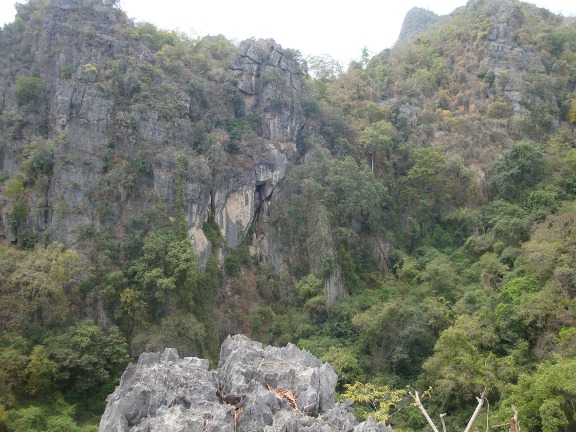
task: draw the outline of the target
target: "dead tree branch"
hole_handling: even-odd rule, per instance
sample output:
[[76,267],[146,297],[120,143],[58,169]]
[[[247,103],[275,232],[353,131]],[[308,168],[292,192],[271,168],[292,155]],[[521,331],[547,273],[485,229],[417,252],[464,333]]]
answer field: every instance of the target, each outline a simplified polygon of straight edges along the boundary
[[443,430],[443,432],[447,432],[446,427],[445,421],[446,413],[444,413],[440,415],[441,422]]
[[464,431],[465,432],[470,432],[471,428],[483,405],[485,400],[485,395],[487,391],[487,386],[486,386],[483,391],[480,397],[481,398],[476,398],[478,402],[478,404],[469,422]]
[[439,432],[439,431],[428,414],[421,402],[417,390],[413,393],[409,392],[409,394],[414,400],[417,406],[420,410],[433,430],[435,432]]

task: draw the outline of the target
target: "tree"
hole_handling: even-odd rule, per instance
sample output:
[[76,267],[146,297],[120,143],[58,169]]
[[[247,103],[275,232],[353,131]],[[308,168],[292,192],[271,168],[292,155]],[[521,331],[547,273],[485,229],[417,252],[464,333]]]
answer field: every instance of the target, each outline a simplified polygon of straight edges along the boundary
[[573,100],[571,103],[570,107],[569,116],[569,121],[572,125],[576,125],[576,100]]
[[422,148],[414,149],[410,155],[410,161],[411,167],[403,181],[406,186],[414,191],[419,196],[423,198],[432,196],[441,197],[443,188],[443,174],[446,167],[446,161],[440,149],[433,147]]
[[48,395],[53,393],[58,369],[58,365],[50,358],[48,353],[44,346],[40,345],[36,345],[32,350],[24,374],[26,378],[26,391],[30,396],[41,395]]
[[513,148],[504,154],[501,158],[496,161],[491,179],[498,192],[504,196],[512,199],[518,196],[519,192],[529,187],[535,186],[540,180],[544,171],[544,161],[542,151],[539,145],[535,143],[527,141],[522,141],[515,144]]
[[576,373],[576,358],[564,358],[553,357],[552,359],[539,364],[534,373],[520,375],[517,384],[513,384],[506,388],[506,393],[502,401],[502,406],[515,406],[521,417],[522,430],[541,430],[545,432],[562,432],[572,430],[576,427],[576,384],[573,377]]
[[363,374],[357,354],[353,352],[352,349],[344,347],[331,346],[326,354],[322,358],[322,360],[328,362],[333,367],[339,378],[339,384],[340,386],[353,383],[359,380]]
[[368,228],[374,228],[379,224],[379,220],[382,214],[382,209],[388,197],[384,186],[376,180],[368,168],[364,165],[359,166],[351,156],[343,159],[331,161],[328,166],[328,171],[324,180],[326,185],[323,199],[338,226],[348,226],[353,221],[360,221]]
[[45,343],[46,351],[58,368],[57,381],[60,388],[72,392],[81,398],[92,398],[99,400],[99,395],[103,396],[112,390],[120,373],[125,367],[129,359],[126,342],[124,338],[116,327],[110,327],[106,332],[91,321],[85,320],[67,328],[59,334],[46,338]]
[[408,376],[416,374],[422,361],[429,355],[434,343],[433,335],[427,324],[427,317],[421,309],[398,300],[392,302],[376,304],[364,312],[359,313],[353,317],[352,322],[358,333],[359,340],[370,352],[372,356],[372,365],[374,370],[385,372],[392,372]]
[[26,255],[19,261],[14,263],[14,270],[0,289],[0,300],[8,309],[4,324],[19,325],[26,326],[34,323],[44,325],[64,322],[69,316],[71,312],[77,311],[80,305],[79,287],[80,288],[83,263],[77,253],[58,244],[51,244],[45,247],[39,247]]
[[200,277],[196,254],[188,240],[179,236],[175,231],[168,229],[153,229],[146,237],[142,250],[142,256],[133,262],[128,271],[133,281],[132,288],[142,293],[147,304],[147,309],[153,322],[157,322],[171,310],[177,309],[187,311],[194,307],[194,299],[197,294],[199,278]]
[[374,161],[377,156],[382,155],[385,161],[390,159],[394,140],[394,127],[389,121],[381,120],[373,124],[369,125],[366,129],[361,132],[358,142],[363,151],[369,158],[372,175],[374,173]]
[[33,77],[22,76],[17,79],[14,91],[14,96],[19,106],[20,105],[25,105],[35,101],[40,97],[44,86],[44,82],[41,78]]
[[461,405],[470,394],[480,393],[495,370],[493,355],[487,350],[497,342],[498,338],[492,325],[481,322],[478,318],[470,316],[460,315],[452,326],[442,332],[434,348],[434,354],[424,362],[423,367],[426,377],[439,396],[443,406],[449,403],[453,406]]
[[406,390],[393,390],[388,386],[379,386],[369,383],[356,382],[353,384],[344,384],[345,390],[341,397],[352,400],[355,405],[355,411],[360,420],[365,420],[368,416],[372,416],[375,421],[385,423],[389,419],[392,409],[396,408],[406,395]]

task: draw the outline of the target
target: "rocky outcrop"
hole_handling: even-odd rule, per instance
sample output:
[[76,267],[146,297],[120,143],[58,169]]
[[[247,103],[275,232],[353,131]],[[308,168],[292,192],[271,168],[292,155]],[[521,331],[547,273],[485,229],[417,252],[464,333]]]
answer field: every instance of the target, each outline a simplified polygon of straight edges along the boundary
[[246,40],[239,45],[239,56],[233,67],[238,79],[238,88],[244,93],[247,110],[254,111],[262,113],[263,123],[263,133],[266,138],[277,142],[298,141],[305,124],[305,119],[301,105],[302,91],[301,72],[295,62],[286,55],[281,46],[270,39],[261,40]]
[[309,431],[390,432],[390,427],[369,420],[360,424],[355,420],[348,403],[334,403],[334,393],[337,377],[330,365],[322,362],[307,352],[290,345],[284,348],[266,347],[241,335],[227,338],[222,346],[218,370],[209,371],[207,361],[194,358],[179,358],[174,349],[166,349],[164,353],[142,354],[137,363],[129,365],[114,393],[108,397],[106,410],[100,422],[100,432],[149,431],[276,432],[286,431],[299,432]]
[[[177,202],[182,202],[191,240],[204,263],[210,254],[211,246],[202,232],[202,226],[210,216],[217,222],[228,247],[237,247],[256,220],[262,206],[295,159],[296,146],[306,122],[301,104],[302,90],[301,74],[297,66],[273,40],[250,40],[240,43],[237,55],[213,70],[199,71],[190,66],[182,71],[172,71],[163,64],[164,54],[145,43],[146,39],[112,2],[97,1],[51,0],[18,7],[19,30],[5,31],[0,40],[3,50],[10,53],[0,59],[0,168],[11,179],[22,170],[24,149],[39,136],[46,139],[52,155],[51,172],[34,188],[28,187],[22,200],[30,211],[19,227],[9,226],[10,202],[0,199],[0,236],[16,243],[22,228],[30,229],[38,239],[46,238],[74,245],[88,232],[104,231],[121,238],[130,222],[147,212],[160,210],[170,217],[175,217]],[[43,87],[34,103],[20,104],[14,96],[16,81],[22,76],[37,76]],[[230,123],[248,125],[248,118],[254,125],[254,135],[229,149]],[[203,138],[211,150],[196,148]]]
[[442,20],[442,17],[429,10],[418,7],[412,7],[407,13],[404,19],[398,39],[398,42],[407,42],[425,31],[434,24]]
[[[536,97],[535,103],[542,103],[537,95],[529,95],[527,91],[531,84],[528,80],[527,74],[540,73],[546,72],[541,58],[529,50],[519,47],[515,42],[514,32],[523,24],[524,14],[518,2],[514,0],[506,0],[497,2],[489,2],[482,11],[493,20],[491,28],[486,38],[488,45],[487,55],[484,61],[489,70],[493,71],[500,84],[511,102],[514,114],[519,115],[525,115],[529,113],[527,106],[528,101],[534,96]],[[472,9],[477,5],[471,1],[467,8]],[[537,16],[536,7],[533,14]]]

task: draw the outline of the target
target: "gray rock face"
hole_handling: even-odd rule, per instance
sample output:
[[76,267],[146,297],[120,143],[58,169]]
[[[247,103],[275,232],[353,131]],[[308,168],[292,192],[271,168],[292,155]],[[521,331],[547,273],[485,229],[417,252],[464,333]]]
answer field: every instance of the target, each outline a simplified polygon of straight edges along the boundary
[[[210,255],[211,247],[201,228],[211,215],[217,223],[229,248],[238,246],[254,223],[263,205],[295,159],[296,146],[306,121],[301,104],[302,90],[301,75],[295,62],[273,40],[248,40],[240,44],[237,57],[232,57],[219,73],[232,83],[225,94],[223,83],[210,87],[206,82],[226,81],[210,76],[208,81],[198,72],[187,71],[193,75],[188,84],[178,83],[174,74],[144,78],[142,68],[160,68],[155,52],[136,36],[134,24],[126,23],[121,12],[103,0],[51,0],[42,5],[33,24],[22,10],[25,25],[37,27],[35,31],[15,32],[9,47],[0,45],[4,55],[0,56],[0,168],[10,179],[23,169],[22,152],[26,145],[40,135],[50,141],[53,152],[53,170],[42,186],[26,192],[26,204],[30,211],[24,225],[32,230],[38,239],[45,237],[68,244],[77,244],[86,232],[105,232],[121,237],[129,223],[149,210],[161,209],[174,218],[177,195],[180,191],[190,238],[204,264]],[[248,118],[260,122],[258,132],[235,151],[215,150],[209,155],[196,150],[199,135],[210,132],[217,137],[225,133],[219,118],[237,120]],[[13,96],[16,80],[21,75],[37,75],[43,82],[42,93],[32,106],[20,106]],[[19,234],[8,222],[11,205],[0,197],[0,237],[16,242]],[[123,84],[114,84],[113,74],[121,82],[132,80],[137,86],[132,100],[125,97]],[[216,120],[203,116],[208,99],[214,105],[223,104]],[[144,98],[142,88],[147,79],[152,86],[167,85],[171,90],[158,94],[148,89]],[[175,154],[180,152],[188,161],[178,179]],[[223,103],[234,98],[235,110]]]
[[512,104],[514,114],[523,115],[530,113],[526,107],[526,101],[535,97],[534,103],[542,103],[536,95],[529,95],[526,91],[530,84],[526,79],[526,72],[544,72],[545,68],[541,59],[532,52],[517,46],[514,41],[513,33],[522,23],[523,17],[516,1],[509,0],[492,3],[492,10],[487,10],[494,19],[493,25],[487,37],[488,45],[488,54],[485,61],[488,66],[502,82],[504,89]]
[[334,403],[334,393],[337,377],[330,365],[322,362],[307,352],[289,344],[286,348],[265,347],[240,334],[227,339],[222,346],[219,367],[214,371],[208,371],[208,361],[192,358],[179,358],[174,349],[167,349],[162,353],[146,353],[141,355],[137,364],[129,365],[114,393],[108,397],[106,410],[100,424],[100,432],[151,431],[274,432],[336,431],[349,432],[391,432],[387,426],[369,421],[358,424],[348,403]]
[[412,7],[407,13],[404,19],[399,37],[398,38],[398,42],[407,42],[426,30],[434,24],[440,21],[442,17],[429,10],[417,7]]
[[294,61],[287,57],[281,47],[272,40],[250,40],[240,43],[238,59],[233,67],[238,78],[238,88],[244,93],[247,110],[262,113],[264,136],[270,140],[283,142],[289,141],[296,142],[299,138],[305,124],[305,118],[301,104],[302,92],[302,85],[299,71]]

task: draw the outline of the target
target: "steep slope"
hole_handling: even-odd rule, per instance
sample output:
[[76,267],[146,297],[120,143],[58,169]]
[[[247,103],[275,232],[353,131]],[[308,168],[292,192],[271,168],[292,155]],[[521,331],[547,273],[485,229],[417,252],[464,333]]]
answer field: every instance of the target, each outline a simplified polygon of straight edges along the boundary
[[2,59],[2,148],[0,162],[8,182],[21,181],[25,187],[20,199],[28,214],[9,219],[14,206],[3,200],[1,236],[16,243],[24,230],[35,237],[77,243],[88,229],[122,235],[128,222],[144,213],[160,210],[173,219],[180,209],[199,253],[206,259],[206,240],[200,228],[210,216],[219,224],[229,247],[237,246],[253,222],[260,202],[268,197],[296,155],[296,143],[305,124],[300,103],[302,90],[298,68],[273,41],[246,41],[238,49],[221,37],[202,41],[182,40],[174,34],[127,23],[125,13],[103,2],[57,1],[21,4],[16,22],[2,31],[2,46],[6,54]]
[[[574,430],[574,349],[575,322],[574,202],[576,198],[576,21],[518,1],[474,0],[409,40],[339,74],[329,63],[310,62],[269,40],[248,40],[236,46],[222,37],[195,39],[128,21],[113,1],[36,0],[19,6],[17,20],[3,29],[0,38],[0,164],[0,230],[5,241],[0,247],[0,386],[7,428],[34,430],[29,424],[85,420],[84,413],[100,416],[105,393],[110,392],[128,357],[174,345],[183,356],[205,356],[215,363],[219,342],[229,333],[245,333],[265,343],[283,345],[290,341],[331,363],[340,379],[337,390],[356,398],[355,410],[362,418],[379,409],[362,392],[387,396],[396,387],[435,388],[427,405],[431,411],[448,412],[448,427],[462,429],[469,419],[469,401],[488,385],[491,424],[506,423],[517,406],[524,429]],[[393,422],[405,431],[427,427],[416,409],[401,402]],[[323,69],[316,80],[306,75],[307,67]]]

